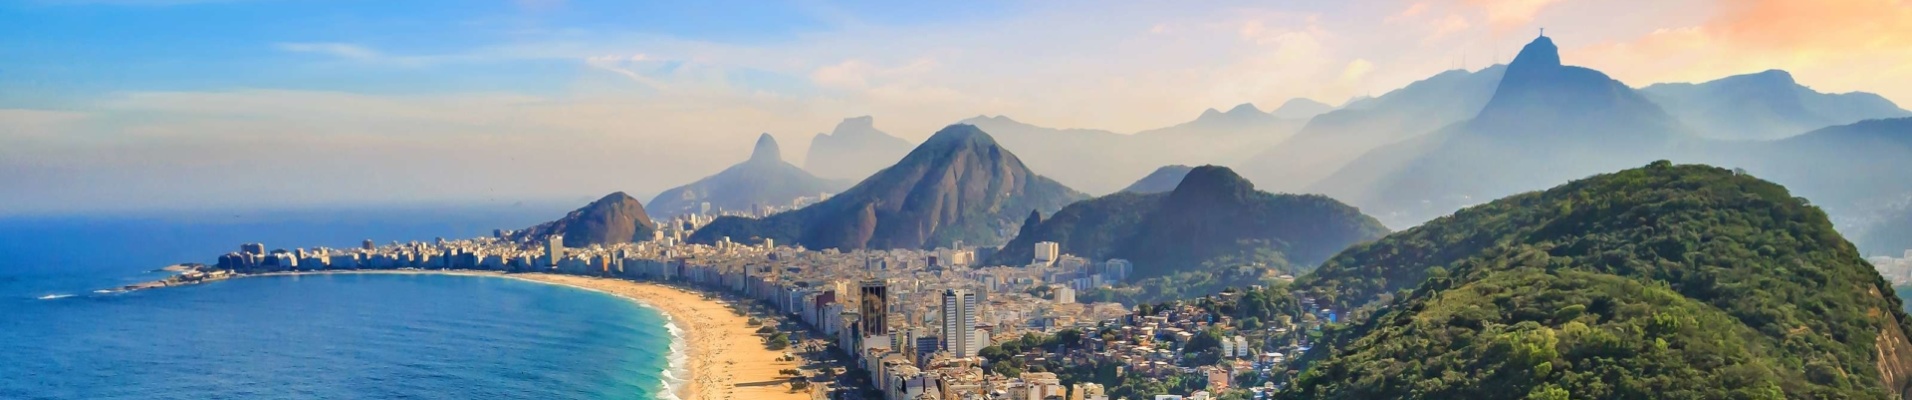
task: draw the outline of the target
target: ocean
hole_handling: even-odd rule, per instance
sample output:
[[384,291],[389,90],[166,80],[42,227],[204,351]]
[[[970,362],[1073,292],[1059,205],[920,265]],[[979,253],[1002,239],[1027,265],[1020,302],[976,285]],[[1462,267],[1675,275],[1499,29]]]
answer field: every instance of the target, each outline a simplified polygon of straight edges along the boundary
[[314,210],[222,215],[206,213],[96,217],[0,217],[0,399],[665,399],[674,333],[662,313],[607,294],[503,278],[432,275],[342,275],[246,278],[185,287],[112,294],[93,291],[165,276],[154,269],[180,262],[206,262],[244,242],[264,242],[270,248],[326,246],[350,248],[366,238],[386,242],[481,236],[496,228],[518,228],[563,215],[564,206],[516,206]]

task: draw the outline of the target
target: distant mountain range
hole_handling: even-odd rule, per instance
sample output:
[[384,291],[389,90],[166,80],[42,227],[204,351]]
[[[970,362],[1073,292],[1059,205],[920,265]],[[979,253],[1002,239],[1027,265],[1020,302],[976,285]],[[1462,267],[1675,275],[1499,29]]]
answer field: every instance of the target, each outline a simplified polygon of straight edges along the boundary
[[1168,192],[1174,190],[1184,178],[1194,167],[1183,165],[1169,165],[1160,168],[1125,188],[1117,193],[1133,193],[1144,194]]
[[1052,213],[1067,204],[1088,197],[1031,171],[1019,158],[975,126],[958,124],[943,128],[896,163],[822,203],[760,219],[722,217],[692,234],[690,242],[711,243],[725,237],[741,242],[768,239],[819,249],[867,249],[932,248],[961,243],[986,246],[1005,242],[1030,212]]
[[1206,166],[1191,168],[1171,192],[1147,194],[1124,192],[1071,204],[1009,242],[985,263],[991,265],[1022,265],[1030,263],[1036,241],[1058,242],[1062,252],[1092,259],[1123,258],[1132,261],[1136,278],[1151,278],[1189,271],[1215,270],[1256,263],[1271,271],[1288,272],[1308,269],[1350,245],[1379,238],[1388,231],[1375,220],[1346,205],[1323,196],[1272,194],[1255,190],[1252,184],[1226,167]]
[[893,163],[913,149],[909,142],[876,129],[870,116],[844,119],[830,134],[819,133],[812,139],[805,161],[805,169],[819,176],[834,179],[862,179]]
[[661,192],[649,204],[649,210],[662,217],[669,217],[700,212],[705,203],[710,204],[712,213],[720,210],[749,211],[758,206],[787,206],[800,197],[817,196],[838,191],[849,186],[851,182],[819,178],[782,160],[779,145],[768,133],[760,135],[748,160],[689,184]]
[[1780,186],[1723,168],[1660,162],[1481,204],[1341,253],[1291,287],[1346,317],[1341,329],[1330,329],[1301,360],[1309,365],[1280,399],[1374,398],[1901,398],[1912,381],[1912,325],[1889,286],[1834,228],[1823,213]]
[[554,235],[562,235],[566,247],[588,247],[592,245],[607,245],[645,241],[650,239],[657,226],[650,218],[643,205],[636,199],[621,191],[606,196],[566,215],[562,218],[513,232],[509,239],[520,241],[538,242]]
[[1877,94],[1859,92],[1839,94],[1820,93],[1797,83],[1789,72],[1778,70],[1770,70],[1761,73],[1733,76],[1699,84],[1681,83],[1656,84],[1640,89],[1642,93],[1690,126],[1700,135],[1718,139],[1771,140],[1782,139],[1824,127],[1849,124],[1870,119],[1912,117],[1911,113]]
[[1227,163],[1247,157],[1255,152],[1286,140],[1309,118],[1324,110],[1325,105],[1305,98],[1288,101],[1274,112],[1265,112],[1251,104],[1242,104],[1225,111],[1208,109],[1191,122],[1128,134],[1092,129],[1058,129],[1032,125],[1001,116],[979,116],[959,122],[976,126],[1001,140],[1003,144],[1029,155],[1027,159],[1032,168],[1051,172],[1058,180],[1092,193],[1112,193],[1130,183],[1127,179],[1148,173],[1153,166],[1177,164],[1190,165]]
[[1497,65],[1480,71],[1448,71],[1374,98],[1355,101],[1339,109],[1316,116],[1284,143],[1262,148],[1238,164],[1240,172],[1268,190],[1294,192],[1303,191],[1356,158],[1377,147],[1428,134],[1453,123],[1470,119],[1477,115],[1493,95],[1501,80],[1506,67]]
[[1541,37],[1526,46],[1507,67],[1493,96],[1474,118],[1419,137],[1376,148],[1316,184],[1309,191],[1323,193],[1361,206],[1392,226],[1409,226],[1484,200],[1515,193],[1543,188],[1554,183],[1668,157],[1676,144],[1693,139],[1684,126],[1641,94],[1595,70],[1563,65],[1551,38]]

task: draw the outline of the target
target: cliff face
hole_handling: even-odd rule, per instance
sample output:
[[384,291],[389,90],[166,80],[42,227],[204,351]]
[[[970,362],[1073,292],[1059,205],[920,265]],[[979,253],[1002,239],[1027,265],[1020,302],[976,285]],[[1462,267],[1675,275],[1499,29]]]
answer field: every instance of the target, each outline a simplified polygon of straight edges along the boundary
[[953,125],[941,130],[897,163],[823,203],[759,220],[728,218],[717,221],[692,235],[693,242],[710,242],[726,236],[734,240],[769,238],[814,248],[858,249],[920,248],[946,246],[961,241],[970,244],[1002,243],[1030,211],[1053,212],[1069,202],[1087,197],[1029,170],[1015,155],[997,144],[989,135],[970,125]]
[[615,192],[569,213],[565,217],[518,231],[513,235],[513,239],[535,241],[554,235],[563,235],[566,247],[583,247],[591,245],[608,245],[649,240],[656,227],[640,202],[623,192]]

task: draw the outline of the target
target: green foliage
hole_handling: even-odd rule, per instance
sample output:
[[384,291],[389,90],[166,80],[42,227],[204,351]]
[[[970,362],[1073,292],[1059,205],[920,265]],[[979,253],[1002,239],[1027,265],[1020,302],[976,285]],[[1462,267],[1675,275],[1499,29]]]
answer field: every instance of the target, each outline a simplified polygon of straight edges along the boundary
[[1832,227],[1822,212],[1773,184],[1715,167],[1658,164],[1577,181],[1556,188],[1502,199],[1346,251],[1295,284],[1333,308],[1363,308],[1347,314],[1372,316],[1328,331],[1309,359],[1318,360],[1286,395],[1290,398],[1692,398],[1890,398],[1895,390],[1882,377],[1880,355],[1907,351],[1901,331],[1910,327],[1898,297],[1882,295],[1888,286]]
[[766,346],[771,350],[782,350],[788,348],[791,344],[789,337],[786,333],[778,332],[767,339]]
[[1278,275],[1296,273],[1353,244],[1378,238],[1387,232],[1376,220],[1345,204],[1323,196],[1276,194],[1257,191],[1246,181],[1224,167],[1206,166],[1195,168],[1174,192],[1154,194],[1119,193],[1069,205],[1025,235],[1019,235],[988,260],[989,265],[1022,265],[1031,259],[1035,242],[1050,241],[1058,243],[1062,252],[1096,260],[1121,257],[1133,262],[1135,283],[1126,289],[1085,294],[1091,301],[1118,301],[1131,304],[1208,295],[1227,287],[1259,283]]

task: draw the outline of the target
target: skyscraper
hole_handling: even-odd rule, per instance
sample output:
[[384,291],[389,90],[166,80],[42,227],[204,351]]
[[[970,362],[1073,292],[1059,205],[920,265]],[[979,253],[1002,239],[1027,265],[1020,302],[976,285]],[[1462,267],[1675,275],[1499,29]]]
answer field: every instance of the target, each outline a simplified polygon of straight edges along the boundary
[[565,251],[563,243],[563,237],[560,235],[552,235],[547,238],[546,248],[547,266],[551,267],[555,267],[560,260],[564,257]]
[[961,357],[968,357],[977,355],[980,349],[974,336],[977,306],[977,296],[973,293],[959,289],[951,289],[944,292],[942,313],[943,327],[941,335],[944,341],[944,349],[954,355]]
[[888,299],[887,282],[880,280],[871,280],[863,283],[860,289],[860,311],[862,335],[866,337],[885,335],[889,333],[888,326]]

